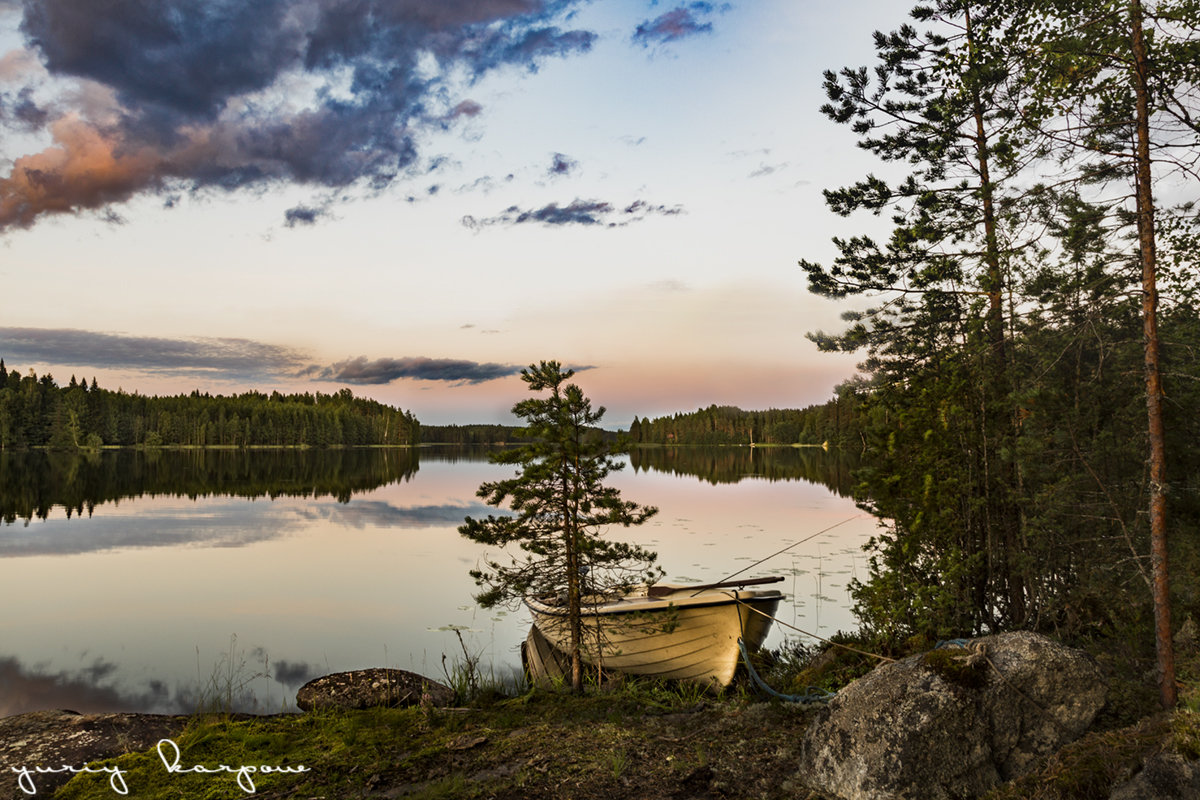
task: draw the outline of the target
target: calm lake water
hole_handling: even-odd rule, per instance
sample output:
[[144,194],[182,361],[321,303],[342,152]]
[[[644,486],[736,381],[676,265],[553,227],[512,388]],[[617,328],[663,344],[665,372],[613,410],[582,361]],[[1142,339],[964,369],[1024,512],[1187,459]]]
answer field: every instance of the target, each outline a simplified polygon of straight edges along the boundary
[[[101,711],[187,712],[213,700],[263,714],[294,709],[295,690],[309,679],[332,672],[382,666],[412,670],[436,679],[463,656],[456,627],[472,655],[501,677],[519,668],[519,646],[529,627],[527,611],[482,611],[471,601],[475,587],[468,574],[485,550],[455,532],[465,516],[494,512],[474,496],[480,482],[511,476],[515,468],[491,464],[484,449],[424,448],[417,450],[139,452],[118,451],[89,455],[0,453],[0,716],[47,708]],[[799,540],[837,526],[744,573],[785,576],[781,622],[821,635],[853,628],[846,586],[852,577],[866,578],[863,545],[876,526],[846,495],[848,463],[819,449],[677,448],[635,452],[610,479],[627,500],[659,507],[659,514],[642,527],[610,532],[657,550],[668,581],[718,581]],[[801,634],[777,624],[766,646]]]

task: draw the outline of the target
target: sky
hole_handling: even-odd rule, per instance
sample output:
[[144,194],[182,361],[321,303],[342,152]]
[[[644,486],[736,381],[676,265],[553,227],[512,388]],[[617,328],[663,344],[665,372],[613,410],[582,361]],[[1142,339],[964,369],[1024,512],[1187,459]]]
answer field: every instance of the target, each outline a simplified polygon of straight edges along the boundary
[[871,32],[906,22],[906,5],[878,0],[819,3],[806,0],[217,0],[0,0],[0,355],[9,367],[67,381],[73,375],[133,393],[350,390],[411,411],[425,424],[515,422],[508,409],[529,394],[518,376],[524,366],[552,358],[571,368],[609,427],[715,404],[753,409],[794,408],[824,402],[855,370],[855,355],[819,353],[805,333],[840,329],[843,305],[809,294],[797,260],[829,261],[832,236],[862,233],[873,221],[835,217],[820,193],[879,170],[846,129],[820,115],[822,71],[871,63]]

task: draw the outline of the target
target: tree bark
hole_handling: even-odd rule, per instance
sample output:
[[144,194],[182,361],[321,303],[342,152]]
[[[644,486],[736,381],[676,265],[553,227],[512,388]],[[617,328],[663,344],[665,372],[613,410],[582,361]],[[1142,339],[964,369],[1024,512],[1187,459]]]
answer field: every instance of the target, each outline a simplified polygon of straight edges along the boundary
[[[986,524],[988,528],[986,551],[988,564],[995,563],[1003,577],[1006,606],[1002,614],[1008,626],[1021,627],[1026,623],[1027,613],[1023,572],[1015,566],[1019,547],[1019,521],[1017,511],[1011,499],[1011,488],[1014,482],[1013,465],[997,458],[1004,440],[1013,441],[1016,433],[1011,413],[997,413],[1008,394],[1011,384],[1003,312],[1004,282],[994,200],[995,187],[990,174],[991,155],[985,120],[985,107],[977,84],[971,86],[977,164],[979,176],[985,241],[984,262],[986,273],[983,288],[988,297],[986,332],[989,346],[983,415],[985,487],[988,494]],[[964,14],[971,72],[977,68],[975,35],[970,9]]]
[[1143,11],[1141,0],[1130,0],[1131,41],[1134,71],[1133,76],[1136,104],[1136,145],[1135,150],[1137,223],[1142,267],[1144,356],[1148,421],[1150,494],[1149,510],[1155,629],[1160,696],[1164,709],[1174,708],[1177,699],[1172,638],[1167,543],[1165,437],[1157,323],[1157,302],[1154,209],[1151,178],[1148,72],[1149,64],[1143,30]]

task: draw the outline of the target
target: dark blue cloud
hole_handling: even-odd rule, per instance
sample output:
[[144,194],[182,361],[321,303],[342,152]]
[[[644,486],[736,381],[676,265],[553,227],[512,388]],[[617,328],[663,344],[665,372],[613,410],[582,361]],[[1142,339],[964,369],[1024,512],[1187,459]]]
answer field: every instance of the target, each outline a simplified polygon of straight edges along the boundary
[[462,219],[463,226],[477,230],[494,225],[513,225],[535,223],[551,226],[575,225],[590,226],[618,227],[642,220],[651,215],[675,216],[684,212],[681,206],[657,205],[638,200],[624,206],[616,206],[606,201],[576,199],[564,207],[554,202],[536,209],[522,209],[513,205],[496,216],[485,218],[467,216]]
[[37,104],[33,99],[33,93],[31,87],[25,87],[15,93],[0,93],[0,120],[9,125],[19,130],[36,130],[42,128],[47,122],[50,116],[49,112]]
[[254,379],[295,370],[303,364],[304,356],[290,349],[245,339],[220,338],[173,339],[157,337],[140,337],[73,329],[53,329],[0,327],[0,355],[11,365],[22,362],[70,365],[101,369],[131,369],[222,378]]
[[[54,138],[56,149],[17,157],[9,177],[0,179],[0,228],[33,225],[43,214],[105,207],[142,193],[213,188],[227,191],[275,182],[295,182],[333,189],[359,183],[378,190],[403,177],[418,159],[417,137],[424,128],[443,128],[481,113],[479,103],[456,96],[455,74],[474,81],[507,66],[535,72],[542,60],[588,52],[597,38],[593,32],[565,27],[581,0],[138,0],[23,0],[20,30],[51,75],[87,79],[110,89],[119,104],[111,120],[92,120],[65,95],[52,114],[19,94],[0,97],[0,123],[46,128]],[[288,93],[300,83],[313,87],[315,95],[298,105]],[[111,160],[102,171],[82,169],[81,164],[102,154]]]
[[166,119],[177,112],[194,118],[212,118],[223,109],[231,97],[265,88],[275,80],[282,66],[296,64],[306,50],[304,30],[289,18],[289,0],[206,0],[202,3],[180,0],[95,2],[91,0],[26,0],[21,30],[41,53],[49,72],[91,79],[114,88],[122,102],[132,110],[161,114]]
[[299,205],[285,211],[285,226],[291,228],[301,225],[311,226],[315,224],[320,218],[328,213],[325,209],[317,208],[303,205]]
[[731,7],[727,4],[718,5],[708,2],[699,1],[681,5],[651,20],[646,20],[637,27],[633,35],[633,41],[647,47],[657,43],[669,43],[700,34],[713,32],[713,25],[707,18],[717,13],[723,13]]
[[355,359],[339,362],[324,368],[309,367],[303,374],[319,379],[361,385],[381,385],[400,379],[412,379],[474,384],[518,374],[522,368],[518,366],[453,359],[439,359],[419,357],[367,359],[361,356]]
[[570,157],[564,154],[557,152],[553,154],[551,164],[548,170],[549,175],[553,176],[568,175],[578,166],[578,162]]

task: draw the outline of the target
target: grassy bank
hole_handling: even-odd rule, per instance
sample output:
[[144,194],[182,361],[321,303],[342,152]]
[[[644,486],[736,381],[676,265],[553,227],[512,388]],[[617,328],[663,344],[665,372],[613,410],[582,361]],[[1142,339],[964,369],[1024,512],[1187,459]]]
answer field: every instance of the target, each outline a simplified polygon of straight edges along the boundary
[[[805,710],[776,704],[721,701],[687,706],[677,702],[650,704],[600,694],[584,697],[536,692],[486,707],[444,710],[403,709],[321,713],[235,720],[224,716],[197,716],[176,740],[179,767],[229,768],[234,771],[205,774],[168,773],[158,752],[153,749],[93,765],[120,769],[132,798],[224,798],[248,795],[238,784],[236,770],[244,766],[305,767],[306,772],[249,775],[258,798],[578,798],[582,800],[624,800],[689,797],[752,798],[821,798],[806,788],[796,769],[801,739],[809,718]],[[1200,714],[1183,710],[1128,728],[1091,734],[1047,761],[1042,769],[989,795],[990,800],[1104,798],[1112,787],[1132,776],[1150,754],[1171,749],[1190,759],[1200,758]],[[110,796],[107,774],[79,775],[54,796],[74,800]],[[169,761],[175,751],[163,747]]]
[[[135,753],[91,766],[120,770],[133,798],[209,798],[241,796],[236,770],[244,766],[305,767],[306,772],[250,774],[258,797],[281,798],[507,798],[566,797],[602,800],[686,796],[765,797],[797,796],[795,764],[807,714],[800,709],[737,699],[691,702],[684,694],[651,688],[599,692],[584,697],[544,690],[463,709],[388,709],[237,719],[224,715],[197,715],[176,739],[181,767],[231,768],[209,774],[169,773],[156,749]],[[108,772],[77,776],[54,796],[81,800],[110,794]],[[175,757],[172,747],[162,746],[169,761]]]
[[[798,770],[801,742],[813,716],[812,708],[764,701],[743,683],[715,698],[692,686],[623,678],[576,695],[560,689],[505,685],[478,673],[470,660],[447,674],[461,707],[327,711],[259,717],[214,713],[194,714],[170,744],[91,764],[97,773],[78,775],[54,796],[70,800],[111,796],[111,772],[119,770],[132,798],[224,798],[246,796],[249,780],[260,798],[464,798],[574,798],[578,800],[653,800],[657,798],[823,798],[808,788]],[[1031,774],[996,789],[986,800],[1097,800],[1139,772],[1154,754],[1171,753],[1189,762],[1200,760],[1200,659],[1191,647],[1183,649],[1181,705],[1173,714],[1156,713],[1156,695],[1145,669],[1137,670],[1103,652],[1092,652],[1110,680],[1107,704],[1089,734],[1047,759]],[[821,650],[796,646],[776,651],[760,667],[768,683],[786,692],[813,685],[835,690],[871,670],[876,661],[847,649]],[[169,773],[162,756],[182,769]],[[847,643],[866,644],[841,635]],[[196,765],[210,771],[189,772]]]

